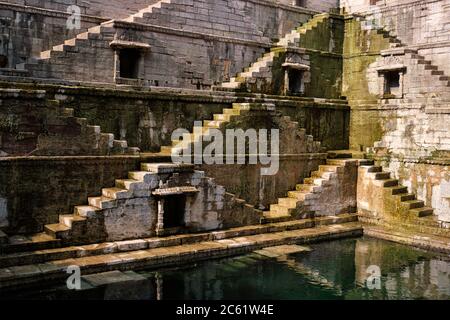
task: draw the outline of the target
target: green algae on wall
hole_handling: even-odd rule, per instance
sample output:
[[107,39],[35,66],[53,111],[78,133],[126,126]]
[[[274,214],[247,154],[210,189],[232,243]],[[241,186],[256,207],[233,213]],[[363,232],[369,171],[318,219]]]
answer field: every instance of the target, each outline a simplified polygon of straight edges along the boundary
[[380,55],[380,51],[389,48],[389,40],[375,30],[363,30],[361,26],[361,22],[353,17],[345,19],[344,57],[343,68],[343,86],[342,95],[347,97],[351,108],[350,131],[350,149],[363,150],[368,147],[372,147],[375,142],[381,139],[382,135],[382,129],[381,118],[377,106],[378,96],[369,91],[369,85],[367,75],[367,70],[370,64],[374,62]]

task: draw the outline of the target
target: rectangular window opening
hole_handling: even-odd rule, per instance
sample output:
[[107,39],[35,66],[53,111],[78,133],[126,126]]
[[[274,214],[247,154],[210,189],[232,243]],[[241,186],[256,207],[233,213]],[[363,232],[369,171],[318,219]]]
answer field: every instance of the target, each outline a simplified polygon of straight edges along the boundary
[[384,94],[388,94],[388,95],[392,94],[395,95],[399,94],[400,84],[400,73],[397,71],[389,71],[391,72],[386,72],[384,76],[385,78],[385,83]]

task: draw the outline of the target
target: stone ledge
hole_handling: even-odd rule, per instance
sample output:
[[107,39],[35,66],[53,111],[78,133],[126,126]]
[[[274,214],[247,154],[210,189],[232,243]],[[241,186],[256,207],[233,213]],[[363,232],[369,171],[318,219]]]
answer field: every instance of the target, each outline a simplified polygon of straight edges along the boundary
[[[321,217],[313,219],[305,219],[261,225],[255,225],[202,233],[177,235],[166,237],[158,237],[143,239],[139,239],[66,247],[60,247],[61,242],[57,248],[51,247],[39,249],[27,249],[27,251],[19,252],[17,247],[10,248],[3,246],[8,249],[14,249],[0,255],[0,267],[46,262],[46,261],[63,259],[76,258],[129,251],[175,246],[200,242],[205,241],[214,241],[237,237],[258,235],[268,233],[281,232],[293,230],[297,230],[340,223],[345,223],[356,222],[357,218],[356,214],[342,214],[337,216]],[[10,251],[15,253],[7,253]]]
[[400,159],[396,157],[387,155],[385,156],[378,156],[374,155],[372,158],[376,161],[391,162],[413,163],[421,164],[440,165],[445,166],[449,166],[450,164],[450,159],[448,158],[426,158],[408,157],[404,157]]
[[392,229],[377,226],[363,225],[364,235],[407,245],[412,246],[423,249],[437,252],[442,253],[450,253],[450,243],[448,238],[441,237],[418,233],[412,234],[403,233]]
[[141,100],[152,99],[171,100],[195,102],[227,103],[242,102],[257,102],[276,103],[278,107],[288,105],[292,106],[302,104],[302,107],[344,109],[349,110],[347,100],[307,97],[297,97],[268,95],[252,93],[245,93],[225,92],[206,90],[196,90],[180,88],[164,87],[143,87],[138,90],[134,87],[124,88],[112,84],[70,82],[64,80],[64,83],[48,82],[47,79],[35,79],[35,83],[31,79],[15,79],[20,81],[18,82],[10,81],[0,82],[0,88],[7,89],[12,86],[21,88],[22,92],[28,92],[25,90],[39,90],[48,94],[102,96],[113,96],[129,98],[137,98]]

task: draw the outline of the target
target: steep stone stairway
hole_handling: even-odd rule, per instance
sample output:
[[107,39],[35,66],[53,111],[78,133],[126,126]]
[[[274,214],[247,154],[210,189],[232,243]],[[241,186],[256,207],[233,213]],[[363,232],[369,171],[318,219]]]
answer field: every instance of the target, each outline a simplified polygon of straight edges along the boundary
[[110,33],[112,40],[112,36],[115,31],[113,27],[114,21],[108,21],[97,26],[91,27],[85,32],[79,34],[74,38],[67,40],[62,44],[53,46],[51,49],[41,52],[39,57],[31,58],[26,62],[16,65],[16,69],[21,70],[25,70],[35,72],[35,75],[40,76],[39,72],[43,72],[46,71],[45,65],[59,58],[63,58],[71,55],[72,54],[78,54],[82,48],[90,47],[90,41],[99,39],[106,33]]
[[364,166],[360,167],[366,172],[366,177],[374,181],[374,185],[384,188],[384,194],[391,198],[392,202],[398,205],[393,207],[397,216],[406,216],[419,217],[417,218],[432,216],[433,214],[433,209],[429,207],[426,207],[424,201],[418,200],[416,199],[416,195],[408,192],[408,188],[404,186],[399,185],[399,181],[396,179],[392,179],[389,172],[383,171],[381,166]]
[[[193,149],[192,145],[201,141],[209,136],[211,129],[223,129],[226,124],[229,123],[240,116],[248,112],[257,112],[274,111],[276,110],[275,105],[268,103],[233,103],[233,108],[225,108],[221,114],[213,114],[213,120],[204,120],[202,128],[197,128],[196,130],[199,134],[190,133],[184,136],[182,140],[173,140],[171,146],[161,146],[161,153],[165,155],[169,155],[173,154],[178,155],[183,151],[185,151],[191,148],[191,153]],[[299,130],[300,139],[308,144],[308,149],[312,152],[319,152],[321,145],[319,141],[314,141],[313,136],[307,135],[305,129],[299,129],[298,122],[292,121],[289,116],[283,116],[283,119],[295,130]]]
[[[353,159],[328,159],[325,165],[320,165],[317,171],[312,171],[310,178],[305,178],[303,184],[298,184],[295,190],[289,191],[286,197],[278,199],[278,203],[271,205],[269,211],[264,212],[262,223],[270,223],[294,220],[301,218],[309,218],[324,215],[330,215],[346,213],[356,209],[356,202],[352,203],[351,201],[346,203],[346,199],[338,196],[335,200],[343,202],[341,204],[337,204],[334,208],[328,197],[333,193],[343,196],[340,189],[344,183],[344,175],[355,175],[351,171],[352,166],[354,171],[357,165],[371,163],[371,160]],[[349,196],[352,196],[351,190]]]
[[[38,146],[37,150],[33,151],[30,155],[47,155],[56,154],[55,152],[66,155],[78,155],[82,154],[91,155],[133,154],[139,153],[139,148],[133,147],[128,147],[127,140],[116,140],[113,133],[102,133],[100,126],[88,124],[88,118],[74,117],[74,109],[61,107],[58,100],[47,100],[48,107],[51,108],[56,115],[54,120],[47,120],[53,122],[46,135],[46,146]],[[64,134],[65,130],[59,127],[72,127],[75,123],[78,128],[79,134],[68,137]]]
[[390,49],[385,50],[381,54],[387,55],[394,54],[399,52],[403,53],[410,58],[415,61],[415,64],[421,68],[425,73],[432,76],[436,76],[434,80],[441,85],[434,86],[438,88],[441,87],[444,91],[448,91],[450,86],[450,77],[445,75],[444,71],[440,70],[438,66],[433,64],[433,62],[422,55],[420,55],[417,49],[408,48],[408,45],[402,42],[392,31],[388,30],[381,26],[374,25],[372,21],[368,21],[364,16],[358,15],[353,14],[356,18],[361,24],[363,30],[373,30],[375,31],[389,41],[390,45]]
[[423,71],[426,74],[434,77],[433,88],[438,91],[450,92],[450,77],[444,74],[444,71],[440,70],[438,66],[434,65],[431,60],[427,60],[425,56],[419,55],[418,50],[410,49],[404,49],[405,55],[409,57],[416,62],[417,66],[419,66]]
[[237,76],[230,78],[230,81],[222,83],[219,87],[214,87],[215,90],[228,89],[239,89],[243,84],[247,82],[251,83],[256,81],[257,78],[271,78],[271,68],[273,65],[275,60],[283,53],[287,51],[290,46],[298,46],[300,43],[301,36],[314,29],[320,24],[330,17],[328,13],[322,13],[315,16],[306,23],[287,34],[272,47],[270,52],[266,53],[254,63],[242,72],[237,74]]

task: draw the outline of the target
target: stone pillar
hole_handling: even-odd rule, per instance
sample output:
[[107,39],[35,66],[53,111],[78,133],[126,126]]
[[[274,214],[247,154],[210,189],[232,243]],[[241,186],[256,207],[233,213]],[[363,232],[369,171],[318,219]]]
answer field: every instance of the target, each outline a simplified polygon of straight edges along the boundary
[[114,81],[116,81],[119,77],[120,79],[120,50],[114,50]]
[[289,72],[288,68],[285,68],[285,72],[284,83],[283,93],[284,95],[288,95],[289,87]]
[[188,226],[190,224],[191,220],[191,204],[192,198],[189,196],[186,197],[185,208],[185,216],[184,221],[185,219],[185,225]]
[[158,217],[156,229],[157,233],[163,231],[164,227],[164,198],[161,198],[158,202]]

